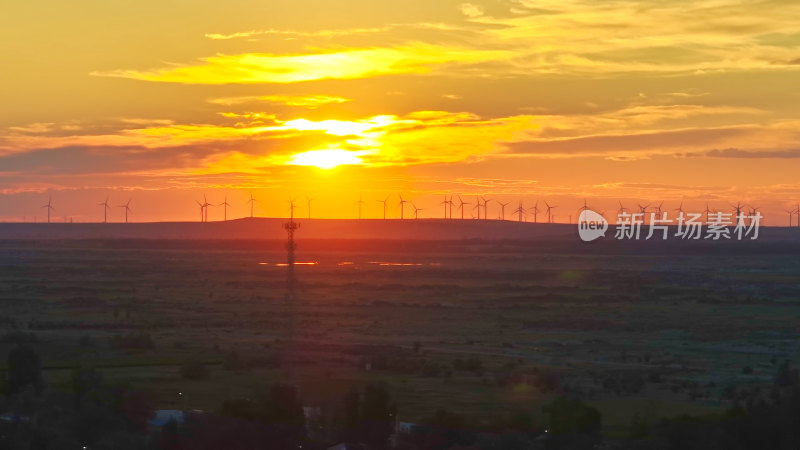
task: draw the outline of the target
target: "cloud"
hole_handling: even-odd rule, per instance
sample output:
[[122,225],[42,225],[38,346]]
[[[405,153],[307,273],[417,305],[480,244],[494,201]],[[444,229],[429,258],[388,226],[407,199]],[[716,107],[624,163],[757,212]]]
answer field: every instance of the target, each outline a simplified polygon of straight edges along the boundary
[[800,5],[773,0],[747,2],[711,0],[695,2],[644,2],[633,0],[616,0],[612,7],[602,2],[587,0],[519,0],[513,3],[511,15],[483,14],[469,17],[470,22],[497,26],[483,31],[482,43],[514,50],[517,56],[509,65],[519,74],[535,72],[542,74],[577,74],[585,76],[611,76],[629,73],[690,73],[735,70],[776,70],[775,61],[788,61],[796,59],[796,47],[789,42],[782,44],[764,42],[763,37],[766,33],[792,35],[800,30]]
[[686,157],[701,157],[724,158],[764,159],[791,159],[800,158],[800,149],[764,150],[747,150],[736,148],[728,148],[724,149],[715,149],[703,152],[690,152],[679,154],[677,156]]
[[227,40],[245,38],[251,38],[255,36],[273,35],[288,36],[317,37],[351,36],[361,34],[368,34],[384,32],[391,30],[392,26],[384,26],[384,27],[329,29],[310,31],[289,30],[277,29],[253,30],[226,34],[214,33],[207,33],[204,37],[214,40]]
[[40,175],[106,173],[175,174],[191,172],[207,174],[239,172],[244,173],[262,173],[266,170],[291,163],[298,154],[323,150],[331,154],[357,154],[365,166],[394,166],[456,162],[485,157],[500,150],[498,142],[512,140],[534,127],[527,116],[485,119],[469,113],[441,111],[417,111],[402,116],[380,115],[351,120],[330,119],[314,120],[303,118],[284,119],[266,113],[223,113],[226,119],[251,121],[244,124],[183,124],[160,121],[125,121],[117,131],[94,134],[56,135],[6,135],[0,141],[0,171],[6,174],[22,172]]
[[243,39],[252,40],[257,37],[264,36],[280,36],[286,38],[331,38],[383,34],[395,34],[399,31],[409,30],[458,31],[464,31],[468,29],[485,28],[482,24],[457,24],[438,22],[417,22],[413,23],[396,23],[373,27],[365,27],[311,30],[281,29],[271,28],[267,29],[243,31],[228,33],[206,33],[204,37],[214,40],[226,40]]
[[337,96],[325,95],[312,95],[300,96],[278,95],[266,95],[262,96],[245,96],[217,98],[209,100],[210,103],[228,106],[257,102],[264,102],[278,104],[282,104],[287,106],[302,107],[313,109],[329,104],[339,104],[351,101],[350,99]]
[[[563,156],[600,156],[628,152],[648,152],[663,153],[669,149],[692,147],[716,142],[723,139],[732,139],[746,134],[747,130],[736,128],[723,128],[719,129],[691,129],[609,135],[582,136],[569,138],[521,141],[505,144],[508,153],[556,157]],[[621,155],[631,157],[633,155]]]
[[[500,142],[514,140],[525,131],[536,126],[525,116],[490,119],[483,119],[472,114],[442,111],[419,111],[403,116],[385,115],[350,121],[295,119],[283,122],[277,127],[288,133],[317,132],[340,137],[338,141],[294,151],[277,153],[265,158],[257,157],[253,164],[257,166],[289,164],[298,153],[319,151],[328,154],[347,152],[358,157],[363,165],[375,167],[450,163],[484,158],[501,150]],[[239,156],[220,162],[210,170],[215,171],[236,165],[248,165],[246,156]]]
[[721,190],[720,186],[681,185],[658,183],[640,183],[618,182],[616,183],[605,183],[591,186],[592,189],[644,189],[658,191],[685,191],[689,190],[700,191],[710,191]]
[[355,79],[394,74],[428,73],[435,67],[450,63],[473,63],[507,57],[509,53],[503,50],[485,50],[454,47],[416,42],[397,47],[357,48],[330,50],[313,53],[285,55],[254,53],[227,55],[222,54],[202,59],[200,64],[168,67],[150,71],[118,70],[103,72],[93,72],[91,75],[127,78],[146,81],[191,84],[237,84],[292,83],[329,79]]
[[476,18],[482,16],[484,13],[483,8],[478,5],[473,4],[469,3],[461,4],[459,8],[463,15],[470,18]]

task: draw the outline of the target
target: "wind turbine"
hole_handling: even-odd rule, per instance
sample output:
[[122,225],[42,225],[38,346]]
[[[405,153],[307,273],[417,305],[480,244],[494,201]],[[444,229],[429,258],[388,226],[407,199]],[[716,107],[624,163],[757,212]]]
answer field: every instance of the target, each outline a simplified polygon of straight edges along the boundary
[[477,219],[480,220],[480,212],[481,204],[480,197],[476,195],[476,205],[474,209],[477,209]]
[[402,195],[399,195],[400,200],[399,204],[401,209],[401,220],[404,219],[404,204],[409,202],[402,198]]
[[355,202],[358,206],[358,219],[362,219],[362,207],[365,202],[364,203],[363,198],[360,194],[359,200],[356,202]]
[[253,218],[254,216],[254,203],[259,201],[253,197],[252,193],[250,193],[250,198],[248,201],[249,204],[250,202],[251,216],[249,217]]
[[294,214],[294,209],[296,208],[295,201],[293,198],[292,200],[286,201],[289,203],[290,215],[290,221],[293,221],[293,216],[294,218],[293,212]]
[[545,202],[546,208],[546,212],[548,219],[548,223],[552,223],[552,219],[551,210],[557,207],[558,206],[551,206],[546,200]]
[[793,222],[793,216],[795,213],[795,211],[793,210],[787,210],[784,212],[787,212],[789,216],[789,225],[787,226],[791,227]]
[[50,197],[47,204],[43,205],[42,208],[47,208],[47,223],[50,223],[51,219],[51,211],[55,209],[52,205],[52,197]]
[[800,204],[799,202],[796,206],[795,212],[798,216],[798,222],[797,227],[800,227]]
[[[464,220],[464,205],[468,205],[469,204],[468,202],[464,202],[460,196],[461,195],[458,196],[459,202],[459,207],[461,215],[461,220]],[[452,201],[452,196],[451,199]],[[451,211],[452,213],[452,208]]]
[[481,198],[483,199],[484,203],[483,202],[484,212],[484,220],[488,219],[488,203],[493,200],[489,199],[486,199],[482,197]]
[[205,206],[200,202],[196,200],[196,202],[199,206],[200,207],[201,223],[204,222],[205,222],[204,214],[205,210]]
[[624,207],[624,205],[620,202],[622,201],[618,201],[620,207],[617,212],[618,216],[624,213],[624,212],[628,211],[628,209]]
[[[798,215],[798,222],[797,226],[800,227],[800,204],[798,204],[793,212]],[[790,228],[791,226],[791,218],[790,220]]]
[[498,201],[499,204],[501,209],[500,212],[500,218],[501,220],[505,220],[504,214],[505,208],[509,203],[509,202],[504,203]]
[[706,222],[709,222],[709,216],[710,212],[713,212],[709,209],[709,205],[707,201],[706,203],[706,207],[704,211],[703,211],[706,215]]
[[452,219],[453,206],[454,206],[453,198],[453,194],[451,193],[449,200],[447,201],[449,206],[449,219]]
[[538,199],[535,204],[530,210],[533,212],[534,216],[534,223],[538,223],[538,214],[539,210],[538,205]]
[[518,221],[522,223],[523,219],[524,210],[522,201],[520,199],[518,208],[513,212],[516,212],[518,215]]
[[738,218],[741,214],[742,210],[742,206],[746,206],[740,202],[742,201],[738,201],[736,205],[733,204],[729,205],[734,209],[732,209],[736,214],[735,218],[736,217]]
[[311,204],[314,199],[307,196],[304,197],[307,199],[308,217],[308,219],[311,219]]
[[108,203],[109,198],[107,197],[105,201],[98,204],[99,205],[104,207],[104,219],[103,223],[107,223],[107,213],[110,208],[111,208]]
[[662,207],[664,202],[662,201],[659,205],[655,207],[655,211],[657,215],[658,219],[662,217]]
[[443,218],[447,220],[448,212],[447,208],[449,203],[447,195],[445,194],[443,203],[442,201],[440,204],[444,205],[444,214]]
[[386,220],[386,214],[387,202],[390,196],[388,196],[383,200],[377,200],[377,202],[379,202],[383,204],[383,219]]
[[213,206],[208,202],[206,195],[204,195],[204,202],[202,205],[204,209],[204,216],[203,218],[204,222],[208,222],[208,214],[209,206]]
[[682,214],[684,213],[683,206],[683,201],[682,201],[679,206],[679,207],[674,210],[678,212],[680,213],[678,214]]
[[231,206],[227,201],[227,195],[226,195],[223,202],[218,205],[219,206],[224,206],[224,221],[227,221],[227,207],[230,206]]
[[423,211],[424,209],[416,207],[416,205],[412,202],[411,201],[412,206],[414,209],[414,218],[415,220],[418,219],[418,215],[419,211]]
[[[582,211],[590,209],[588,208],[586,199],[584,199],[584,203],[582,207],[579,208],[579,211]],[[571,224],[571,220],[570,218],[570,222]]]
[[644,214],[647,212],[647,208],[650,206],[649,202],[646,206],[645,204],[644,206],[638,203],[637,204],[640,213]]
[[128,223],[128,215],[131,211],[130,205],[131,201],[131,199],[130,198],[127,203],[122,205],[119,205],[119,207],[124,208],[125,214],[125,223]]

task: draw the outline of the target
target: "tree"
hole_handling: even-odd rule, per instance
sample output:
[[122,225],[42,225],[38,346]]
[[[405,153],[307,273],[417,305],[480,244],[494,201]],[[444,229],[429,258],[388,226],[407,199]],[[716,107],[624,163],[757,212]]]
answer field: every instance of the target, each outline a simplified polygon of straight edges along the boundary
[[344,423],[342,427],[343,431],[343,438],[345,442],[356,442],[359,437],[360,409],[360,393],[355,389],[350,391],[345,395],[344,404],[344,415],[345,413]]
[[363,403],[361,408],[362,424],[363,430],[362,434],[364,442],[371,449],[382,450],[387,448],[389,442],[389,438],[393,431],[396,413],[396,405],[392,400],[388,391],[385,387],[378,385],[372,385],[365,388]]
[[548,433],[554,448],[568,448],[572,446],[576,448],[591,448],[595,444],[601,441],[600,433],[602,425],[602,417],[599,411],[578,401],[568,399],[561,397],[554,400],[543,408],[543,412],[550,414],[550,422]]
[[290,385],[275,385],[261,399],[263,415],[262,420],[274,432],[270,434],[274,439],[273,445],[277,448],[298,448],[303,438],[305,421],[301,402],[299,398],[297,388]]

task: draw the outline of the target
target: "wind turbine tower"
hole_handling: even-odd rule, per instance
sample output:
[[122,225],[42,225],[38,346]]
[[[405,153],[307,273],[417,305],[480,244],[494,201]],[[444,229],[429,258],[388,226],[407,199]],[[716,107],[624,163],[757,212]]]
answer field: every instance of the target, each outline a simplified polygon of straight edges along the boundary
[[552,223],[552,212],[551,214],[552,209],[556,208],[558,206],[553,205],[549,205],[549,204],[546,200],[545,202],[546,208],[546,212],[548,219],[548,223]]
[[500,220],[505,220],[505,207],[510,203],[508,202],[504,203],[498,201],[499,204],[501,208],[500,215]]
[[523,207],[522,201],[519,201],[519,203],[518,207],[515,211],[518,215],[518,221],[521,222],[523,221],[524,208]]
[[227,207],[231,206],[227,201],[227,195],[226,195],[223,202],[217,206],[223,206],[224,208],[224,221],[227,221]]
[[250,193],[250,198],[248,201],[249,204],[250,202],[251,216],[249,217],[253,218],[254,216],[254,203],[259,201],[253,197],[252,193]]
[[682,215],[684,213],[683,206],[683,201],[682,201],[679,206],[679,207],[674,210],[680,214],[678,215]]
[[447,199],[447,202],[449,206],[449,219],[452,219],[453,209],[454,204],[453,199],[453,195],[452,192],[448,201]]
[[460,196],[461,195],[458,196],[459,202],[459,207],[461,214],[461,220],[464,220],[464,205],[470,204],[468,202],[464,202]]
[[483,199],[484,203],[483,202],[484,212],[484,220],[488,219],[488,203],[492,200],[490,199],[486,199],[482,197],[481,198]]
[[205,208],[204,204],[196,200],[196,202],[200,208],[201,223],[205,222]]
[[120,207],[124,209],[125,213],[125,223],[128,223],[128,216],[131,211],[130,205],[131,201],[131,199],[129,199],[127,203],[119,206]]
[[110,208],[111,208],[108,203],[109,198],[107,197],[105,201],[98,204],[98,205],[103,206],[104,212],[104,219],[103,223],[107,223],[107,213]]
[[538,205],[538,199],[535,204],[531,209],[534,215],[534,223],[538,223],[538,214],[539,210]]
[[417,220],[419,211],[423,211],[424,209],[416,207],[416,205],[412,202],[411,201],[412,206],[414,209],[414,219]]
[[363,196],[360,195],[359,200],[356,202],[355,202],[358,206],[358,218],[359,220],[362,219],[362,209],[365,202],[363,200]]
[[204,213],[203,220],[204,222],[208,222],[208,214],[209,206],[212,206],[208,201],[206,196],[204,194],[204,204],[203,202],[202,206],[204,209]]
[[448,215],[448,203],[450,203],[446,194],[445,193],[444,199],[445,200],[440,203],[441,204],[444,206],[444,213],[443,218],[446,219],[447,219]]
[[307,202],[307,207],[308,213],[307,215],[308,219],[311,219],[311,205],[313,200],[315,200],[314,198],[310,198],[306,196]]
[[51,211],[55,209],[52,205],[52,197],[50,197],[47,204],[43,205],[42,208],[47,208],[47,223],[50,223],[51,219]]
[[376,200],[379,202],[383,204],[383,220],[386,220],[386,215],[387,203],[390,196],[388,196],[383,200]]
[[405,200],[404,200],[401,194],[400,196],[400,200],[399,204],[401,209],[401,220],[404,219],[404,204],[409,202]]

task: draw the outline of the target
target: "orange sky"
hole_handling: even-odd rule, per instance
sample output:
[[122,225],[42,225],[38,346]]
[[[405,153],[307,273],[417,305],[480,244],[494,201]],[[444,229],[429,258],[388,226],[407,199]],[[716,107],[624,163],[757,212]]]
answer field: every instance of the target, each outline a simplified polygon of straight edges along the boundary
[[[506,218],[521,200],[527,208],[545,200],[556,205],[556,221],[568,221],[585,199],[598,210],[614,211],[620,206],[665,202],[665,208],[726,208],[737,200],[763,208],[767,224],[787,224],[786,210],[800,201],[800,90],[800,4],[782,1],[712,0],[647,2],[643,1],[533,0],[371,2],[367,1],[139,1],[132,4],[9,0],[0,19],[0,48],[4,57],[0,98],[0,220],[41,220],[47,213],[41,208],[52,196],[55,220],[102,221],[101,201],[110,196],[112,221],[123,220],[122,204],[131,199],[132,221],[197,220],[197,200],[231,203],[229,217],[249,216],[248,196],[258,197],[257,216],[286,216],[288,199],[297,198],[304,216],[307,196],[315,217],[355,217],[358,197],[364,198],[364,217],[382,217],[381,200],[390,195],[389,217],[399,216],[398,193],[421,208],[420,217],[441,217],[443,195],[460,194],[473,208],[476,194],[508,203]],[[214,207],[209,218],[220,221],[223,208]],[[489,205],[491,219],[499,216],[498,202]]]

